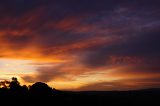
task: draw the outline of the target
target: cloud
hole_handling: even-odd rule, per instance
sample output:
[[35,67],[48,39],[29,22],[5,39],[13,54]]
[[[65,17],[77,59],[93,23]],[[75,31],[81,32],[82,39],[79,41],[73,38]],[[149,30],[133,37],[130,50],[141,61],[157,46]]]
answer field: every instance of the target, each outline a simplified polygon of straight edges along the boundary
[[99,82],[97,83],[93,83],[86,85],[83,86],[77,89],[77,90],[82,91],[101,91],[116,90],[127,90],[133,88],[133,86],[130,86],[123,82]]
[[95,51],[92,51],[86,55],[83,61],[86,65],[93,66],[99,66],[110,65],[114,64],[112,61],[114,57],[115,59],[115,63],[119,61],[120,64],[129,64],[130,62],[131,61],[137,64],[136,61],[139,62],[141,61],[141,64],[147,64],[158,65],[159,63],[158,59],[156,58],[160,56],[159,54],[160,50],[158,49],[158,45],[160,45],[158,40],[159,36],[159,32],[155,31],[148,32],[148,31],[144,34],[142,34],[138,36],[132,37],[129,35],[127,35],[131,37],[126,38],[124,42],[123,40],[122,42],[109,45],[104,45],[103,47],[95,49]]
[[31,83],[39,81],[46,82],[52,81],[53,80],[57,78],[65,77],[65,74],[67,73],[61,72],[59,65],[58,67],[41,67],[37,69],[37,74],[33,75],[34,76],[31,75],[23,76],[22,79],[27,82],[31,82]]
[[[0,1],[0,14],[1,12],[0,21],[0,57],[7,58],[14,58],[27,59],[37,61],[42,61],[42,62],[34,75],[21,77],[27,82],[39,81],[49,82],[53,80],[72,80],[77,78],[78,79],[80,75],[90,72],[108,71],[110,67],[125,67],[124,70],[133,74],[141,72],[142,73],[159,73],[159,62],[158,57],[160,57],[159,42],[160,37],[159,36],[160,17],[159,12],[159,0],[152,1],[148,0],[136,1],[119,0],[121,1],[107,0],[100,0],[102,1],[93,0],[89,2],[85,0],[51,0],[17,0],[13,2],[9,0]],[[42,67],[42,63],[46,64],[48,62],[50,66]],[[59,67],[54,67],[55,63],[59,65]]]
[[110,91],[117,90],[119,91],[124,90],[129,90],[142,89],[147,88],[160,87],[160,85],[159,87],[160,81],[159,83],[160,79],[159,78],[155,79],[156,78],[151,79],[153,78],[149,79],[151,78],[148,78],[144,79],[138,79],[122,80],[116,81],[104,82],[100,82],[90,83],[81,87],[80,87],[77,89],[74,90],[83,91],[105,91],[112,90]]

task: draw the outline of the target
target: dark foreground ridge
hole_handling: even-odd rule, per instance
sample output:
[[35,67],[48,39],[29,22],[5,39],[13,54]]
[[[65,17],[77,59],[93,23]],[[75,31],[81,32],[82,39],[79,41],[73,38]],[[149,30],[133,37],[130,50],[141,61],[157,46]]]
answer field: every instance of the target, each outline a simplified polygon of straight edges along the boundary
[[25,86],[20,86],[20,85],[16,78],[12,78],[12,82],[6,81],[4,81],[0,82],[1,87],[0,90],[0,98],[1,104],[5,105],[6,106],[10,105],[11,106],[50,106],[67,105],[71,105],[75,106],[79,105],[83,106],[84,105],[89,105],[105,106],[103,105],[110,106],[115,105],[130,106],[134,106],[145,105],[156,106],[160,105],[160,89],[150,89],[131,91],[92,91],[78,92],[60,91],[53,88],[50,88],[47,84],[40,82],[38,82],[28,87],[24,85]]

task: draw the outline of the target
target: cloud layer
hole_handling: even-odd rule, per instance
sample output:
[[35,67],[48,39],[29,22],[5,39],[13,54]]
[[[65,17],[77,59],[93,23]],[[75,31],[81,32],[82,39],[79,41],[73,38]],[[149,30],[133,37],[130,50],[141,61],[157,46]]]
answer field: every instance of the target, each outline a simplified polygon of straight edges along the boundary
[[[0,47],[0,58],[6,58],[27,59],[36,61],[36,64],[32,63],[30,64],[37,67],[33,75],[21,75],[21,78],[26,82],[45,81],[43,82],[59,81],[70,82],[75,81],[75,83],[84,83],[85,89],[90,90],[88,85],[96,83],[97,87],[97,91],[108,87],[98,87],[106,83],[113,83],[115,89],[117,85],[117,82],[112,81],[108,82],[109,78],[105,80],[105,75],[111,75],[107,73],[109,72],[113,74],[118,73],[113,79],[122,78],[118,81],[118,87],[120,83],[127,88],[130,86],[123,84],[125,83],[132,83],[127,76],[134,76],[131,80],[136,80],[137,83],[132,88],[137,88],[138,82],[142,81],[135,76],[139,75],[145,75],[145,81],[155,78],[153,74],[160,74],[159,60],[160,54],[159,43],[160,35],[159,29],[160,25],[159,17],[160,18],[159,0],[134,0],[136,1],[121,0],[117,1],[113,0],[103,0],[99,1],[95,0],[90,1],[82,0],[34,0],[17,0],[13,1],[9,0],[2,0],[0,3]],[[91,79],[88,77],[101,72],[102,79],[97,78],[96,80]],[[150,85],[156,81],[151,80]],[[117,71],[110,72],[113,68]],[[43,67],[46,62],[48,66]],[[123,67],[123,71],[118,68]],[[98,81],[103,79],[104,80],[99,83]],[[85,77],[86,81],[81,80]],[[86,74],[91,72],[91,75]],[[149,72],[151,75],[147,76]],[[143,86],[146,87],[147,83]],[[157,83],[159,83],[158,79]]]

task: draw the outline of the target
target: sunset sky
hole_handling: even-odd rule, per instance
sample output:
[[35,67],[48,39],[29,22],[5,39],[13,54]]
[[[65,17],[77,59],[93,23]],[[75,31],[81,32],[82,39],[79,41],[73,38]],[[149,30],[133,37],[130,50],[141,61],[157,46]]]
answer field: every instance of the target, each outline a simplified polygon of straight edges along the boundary
[[8,80],[12,77],[17,77],[22,84],[32,84],[39,81],[44,82],[57,89],[64,90],[126,90],[148,88],[160,87],[160,10],[160,0],[0,0],[0,80]]

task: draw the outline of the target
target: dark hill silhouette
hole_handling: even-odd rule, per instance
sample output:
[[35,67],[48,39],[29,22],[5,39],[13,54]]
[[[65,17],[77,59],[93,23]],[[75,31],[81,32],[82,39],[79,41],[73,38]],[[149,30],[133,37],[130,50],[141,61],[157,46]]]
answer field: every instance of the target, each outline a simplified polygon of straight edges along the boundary
[[50,87],[46,84],[41,82],[37,82],[34,84],[28,87],[25,85],[21,86],[17,79],[18,78],[12,78],[12,81],[2,81],[0,84],[1,88],[0,89],[0,98],[1,104],[13,106],[18,106],[16,105],[23,106],[46,106],[51,105],[49,106],[63,105],[63,104],[67,105],[71,105],[75,106],[80,105],[95,105],[99,106],[104,105],[110,106],[115,105],[129,106],[144,105],[156,106],[160,105],[159,98],[160,100],[160,90],[159,88],[149,89],[140,90],[128,91],[88,91],[78,92],[60,91]]

